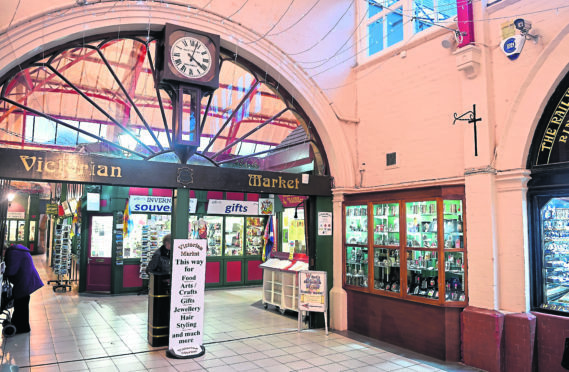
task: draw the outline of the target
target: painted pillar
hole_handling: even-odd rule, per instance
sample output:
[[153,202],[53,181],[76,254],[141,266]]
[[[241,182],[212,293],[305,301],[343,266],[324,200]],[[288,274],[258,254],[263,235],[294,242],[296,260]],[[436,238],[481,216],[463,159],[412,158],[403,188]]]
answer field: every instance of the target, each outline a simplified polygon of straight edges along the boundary
[[495,193],[495,176],[494,172],[469,174],[465,178],[466,204],[466,218],[467,228],[469,305],[482,308],[496,310],[498,309],[498,256],[496,222]]
[[175,189],[173,195],[172,217],[171,226],[171,231],[172,239],[187,239],[189,231],[188,227],[189,219],[189,203],[190,189]]
[[499,230],[498,239],[498,281],[500,289],[498,302],[500,310],[511,312],[526,312],[530,310],[530,296],[529,291],[530,285],[529,270],[529,253],[527,207],[527,184],[530,178],[530,173],[526,168],[499,173],[496,177],[498,220],[497,226]]
[[[311,218],[307,221],[310,221],[310,226],[308,226],[309,236],[309,246],[314,246],[314,271],[327,271],[327,280],[328,296],[330,297],[334,274],[333,273],[333,264],[334,260],[333,253],[333,236],[319,235],[319,212],[332,212],[332,201],[330,197],[317,196],[309,198]],[[311,328],[317,328],[324,327],[324,320],[322,315],[315,318],[311,318]],[[329,301],[329,314],[331,305]],[[312,320],[317,318],[317,322]],[[276,200],[280,202],[278,198]]]
[[342,287],[343,270],[342,249],[342,206],[344,199],[344,193],[333,190],[332,208],[333,212],[333,286],[330,292],[330,299],[329,303],[330,309],[330,328],[337,330],[346,330],[348,326],[347,321],[347,293]]

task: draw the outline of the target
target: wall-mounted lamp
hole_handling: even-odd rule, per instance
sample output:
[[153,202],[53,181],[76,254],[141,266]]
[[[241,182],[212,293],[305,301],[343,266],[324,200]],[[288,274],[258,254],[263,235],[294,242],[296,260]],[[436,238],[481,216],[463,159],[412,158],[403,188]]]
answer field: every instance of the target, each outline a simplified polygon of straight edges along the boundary
[[297,211],[298,207],[304,203],[305,203],[306,199],[304,200],[298,204],[295,208],[294,219],[298,219],[298,216]]
[[9,194],[8,192],[7,199],[10,203],[14,200],[14,199],[16,195],[14,194],[16,193],[11,192]]

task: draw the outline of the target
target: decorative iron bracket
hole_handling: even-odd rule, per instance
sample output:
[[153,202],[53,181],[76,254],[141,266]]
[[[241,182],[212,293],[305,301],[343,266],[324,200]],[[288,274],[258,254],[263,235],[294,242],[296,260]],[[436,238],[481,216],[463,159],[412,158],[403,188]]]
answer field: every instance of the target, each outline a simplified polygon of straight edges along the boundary
[[[452,114],[454,115],[453,125],[455,124],[457,120],[460,121],[466,121],[470,124],[474,124],[474,140],[475,156],[478,156],[477,145],[477,128],[476,123],[483,120],[481,119],[483,118],[477,118],[476,115],[476,106],[477,105],[473,104],[473,109],[472,111],[468,111],[464,113],[457,117],[457,113]],[[468,116],[469,117],[465,118],[464,117],[468,115]]]

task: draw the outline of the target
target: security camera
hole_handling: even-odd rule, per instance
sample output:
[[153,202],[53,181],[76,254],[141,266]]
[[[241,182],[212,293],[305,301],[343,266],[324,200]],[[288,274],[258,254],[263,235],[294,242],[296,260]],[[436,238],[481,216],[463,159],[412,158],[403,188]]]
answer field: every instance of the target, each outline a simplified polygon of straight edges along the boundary
[[529,32],[531,30],[532,26],[531,22],[523,19],[524,18],[519,18],[515,20],[514,21],[514,25],[521,33],[525,34]]

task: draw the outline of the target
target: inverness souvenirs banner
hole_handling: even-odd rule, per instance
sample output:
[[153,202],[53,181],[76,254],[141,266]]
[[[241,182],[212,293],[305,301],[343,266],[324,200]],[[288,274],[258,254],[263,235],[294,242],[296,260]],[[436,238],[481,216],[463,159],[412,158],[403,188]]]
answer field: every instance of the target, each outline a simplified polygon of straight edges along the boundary
[[207,239],[174,239],[172,250],[172,270],[169,339],[169,347],[166,355],[175,358],[194,358],[202,355],[206,352],[203,343],[203,324],[206,253]]
[[[129,198],[130,213],[172,213],[172,198],[170,197],[147,196],[131,195]],[[190,202],[189,213],[192,214],[196,212],[197,202],[197,198],[190,198]]]

